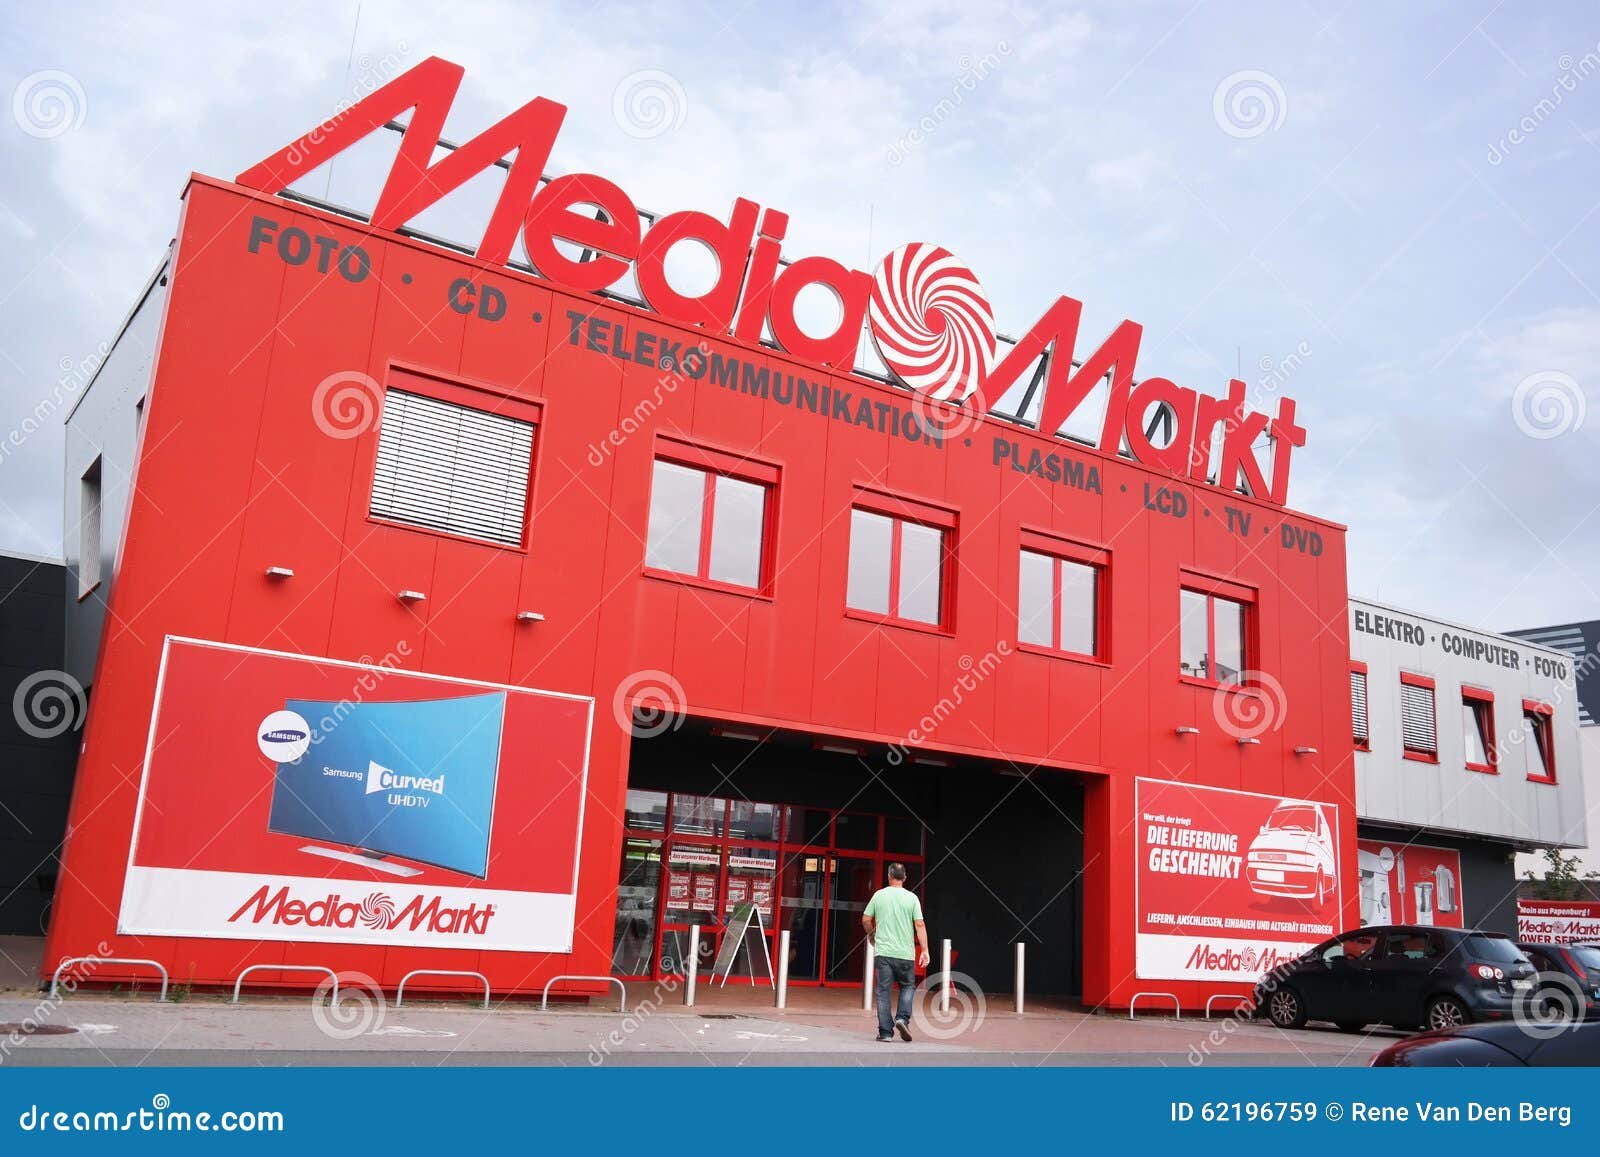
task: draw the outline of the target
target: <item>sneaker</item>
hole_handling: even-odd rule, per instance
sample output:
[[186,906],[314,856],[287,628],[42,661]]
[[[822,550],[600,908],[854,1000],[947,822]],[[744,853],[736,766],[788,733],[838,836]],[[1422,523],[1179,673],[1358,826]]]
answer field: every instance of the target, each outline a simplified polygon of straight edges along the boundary
[[908,1021],[900,1020],[895,1021],[895,1028],[903,1041],[909,1042],[913,1039],[909,1029]]
[[879,1035],[874,1039],[880,1043],[893,1041],[894,1038],[892,1034],[890,1035]]

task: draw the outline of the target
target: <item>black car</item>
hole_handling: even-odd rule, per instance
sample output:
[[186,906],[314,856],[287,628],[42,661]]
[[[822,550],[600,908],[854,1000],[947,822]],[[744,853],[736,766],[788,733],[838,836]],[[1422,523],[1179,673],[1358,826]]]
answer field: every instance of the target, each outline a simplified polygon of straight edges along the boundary
[[1535,968],[1510,939],[1497,933],[1418,926],[1383,926],[1363,928],[1331,939],[1261,978],[1255,988],[1256,1011],[1281,1028],[1298,1028],[1310,1020],[1332,1021],[1342,1030],[1355,1031],[1370,1023],[1385,1023],[1396,1027],[1442,1029],[1477,1021],[1511,1019],[1520,1001],[1525,1009],[1534,989]]
[[1585,1019],[1600,1018],[1600,947],[1583,944],[1556,945],[1519,942],[1518,947],[1538,971],[1536,995],[1550,1017],[1567,1019]]
[[1375,1067],[1520,1067],[1600,1066],[1600,1022],[1576,1022],[1555,1030],[1536,1031],[1520,1024],[1485,1024],[1430,1031],[1396,1042],[1376,1055],[1371,1063]]

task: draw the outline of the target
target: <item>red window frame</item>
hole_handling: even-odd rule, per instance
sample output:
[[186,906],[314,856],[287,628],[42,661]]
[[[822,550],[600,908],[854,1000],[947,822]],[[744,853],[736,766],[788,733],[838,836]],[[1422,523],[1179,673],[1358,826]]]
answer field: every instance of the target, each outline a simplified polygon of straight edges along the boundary
[[1522,703],[1524,723],[1532,726],[1531,740],[1536,743],[1543,737],[1542,749],[1545,755],[1546,775],[1528,774],[1526,778],[1531,782],[1553,785],[1557,783],[1557,769],[1554,746],[1553,707],[1542,702],[1524,699]]
[[1366,709],[1366,738],[1359,738],[1354,735],[1352,708],[1352,739],[1356,750],[1371,752],[1371,693],[1368,664],[1363,661],[1353,661],[1350,665],[1351,675],[1360,675],[1366,691],[1365,699]]
[[1434,708],[1434,750],[1430,752],[1409,747],[1405,744],[1402,708],[1400,733],[1402,741],[1402,758],[1437,765],[1439,761],[1438,752],[1438,708],[1436,680],[1431,677],[1401,670],[1399,683],[1428,689],[1432,697]]
[[[781,468],[776,464],[659,435],[651,461],[652,474],[658,460],[704,473],[704,487],[701,498],[701,530],[696,573],[681,572],[644,564],[642,573],[650,578],[699,586],[722,592],[770,599],[775,568],[774,562],[777,497]],[[753,587],[710,578],[716,478],[720,476],[761,486],[765,493],[762,518],[762,541],[759,548],[759,582]],[[652,484],[650,500],[654,497]]]
[[[1026,529],[1022,530],[1019,551],[1019,570],[1021,552],[1031,552],[1052,558],[1051,627],[1052,645],[1020,641],[1020,598],[1015,609],[1019,625],[1017,645],[1020,650],[1110,665],[1109,631],[1110,627],[1109,573],[1111,552],[1107,549]],[[1094,651],[1087,653],[1065,649],[1061,645],[1062,562],[1077,563],[1091,568],[1094,575]]]
[[1205,596],[1207,601],[1207,673],[1205,677],[1192,676],[1179,671],[1179,681],[1193,685],[1226,690],[1248,690],[1253,684],[1247,681],[1225,682],[1212,677],[1216,660],[1215,602],[1218,598],[1242,605],[1242,640],[1241,675],[1254,670],[1257,645],[1258,592],[1253,588],[1228,580],[1184,570],[1180,575],[1180,615],[1179,636],[1181,665],[1181,622],[1182,592],[1186,591]]
[[1465,759],[1465,765],[1468,770],[1488,774],[1498,774],[1498,752],[1495,740],[1494,694],[1484,689],[1463,685],[1461,689],[1463,705],[1472,705],[1475,710],[1482,709],[1482,720],[1484,745],[1488,763],[1478,763]]
[[[888,613],[882,614],[849,606],[848,574],[849,542],[846,550],[847,576],[845,591],[845,616],[857,619],[932,633],[947,634],[953,631],[955,542],[958,518],[955,511],[880,492],[857,487],[852,501],[851,514],[857,509],[892,519],[890,543]],[[895,612],[899,605],[903,527],[907,523],[941,531],[939,620],[935,624],[900,617]]]

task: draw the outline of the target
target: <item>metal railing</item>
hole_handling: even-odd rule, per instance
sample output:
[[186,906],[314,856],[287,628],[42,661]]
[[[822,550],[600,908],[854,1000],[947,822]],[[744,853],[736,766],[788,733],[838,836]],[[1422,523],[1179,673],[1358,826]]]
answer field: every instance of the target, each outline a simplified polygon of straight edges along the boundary
[[626,1012],[626,988],[621,980],[612,976],[564,974],[553,977],[546,984],[542,992],[540,1010],[545,1012],[548,1007],[548,999],[550,988],[559,981],[576,981],[603,982],[616,985],[620,994],[619,1012]]
[[483,985],[484,991],[482,1009],[490,1008],[491,991],[490,984],[485,974],[468,970],[415,969],[404,975],[400,980],[395,999],[395,1007],[401,1007],[403,1000],[406,983],[414,977],[423,976],[445,977],[446,976],[474,978]]
[[240,973],[236,981],[230,1003],[235,1004],[239,1002],[244,979],[252,972],[267,970],[303,972],[309,971],[326,974],[332,982],[331,995],[332,1004],[337,1007],[339,990],[338,976],[333,969],[324,966],[279,964],[256,964],[248,967]]
[[49,994],[50,999],[56,998],[60,978],[64,970],[71,965],[84,963],[133,965],[154,968],[160,973],[161,987],[157,1002],[166,1002],[169,984],[168,970],[162,964],[154,960],[139,958],[120,958],[89,956],[64,957],[53,974]]

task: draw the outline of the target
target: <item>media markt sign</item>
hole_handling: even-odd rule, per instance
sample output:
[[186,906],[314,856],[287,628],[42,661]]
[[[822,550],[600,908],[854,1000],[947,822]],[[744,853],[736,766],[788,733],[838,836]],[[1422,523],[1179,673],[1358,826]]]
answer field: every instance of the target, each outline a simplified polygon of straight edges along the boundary
[[[768,332],[783,351],[805,364],[842,374],[852,373],[859,332],[867,327],[885,364],[901,384],[935,402],[986,412],[1037,363],[1044,366],[1039,430],[1057,432],[1107,377],[1110,392],[1095,444],[1106,454],[1130,453],[1138,462],[1176,476],[1284,505],[1293,449],[1306,444],[1293,399],[1280,396],[1275,416],[1248,409],[1245,382],[1231,379],[1225,397],[1206,396],[1161,376],[1134,381],[1143,328],[1127,319],[1075,366],[1083,303],[1063,295],[1000,357],[992,309],[975,274],[946,248],[923,242],[905,244],[884,257],[871,275],[818,255],[780,262],[788,215],[739,197],[726,220],[694,209],[663,215],[646,230],[629,195],[604,176],[579,173],[539,181],[567,112],[563,105],[538,97],[435,161],[433,155],[465,71],[458,65],[432,56],[238,176],[239,185],[275,194],[392,120],[411,113],[401,144],[370,217],[373,228],[395,231],[453,191],[509,156],[506,177],[474,255],[483,263],[506,265],[519,235],[539,275],[574,292],[598,294],[633,276],[646,305],[665,319],[755,347]],[[705,246],[718,260],[718,277],[702,294],[688,295],[671,288],[665,271],[668,252],[686,240]],[[800,293],[813,285],[831,292],[841,309],[832,333],[804,333],[795,312]],[[363,252],[324,253],[348,280],[362,280],[371,270]],[[1170,439],[1157,446],[1142,420],[1157,407],[1169,418]],[[251,253],[289,236],[252,228]],[[1269,447],[1265,463],[1254,448],[1264,437]]]

